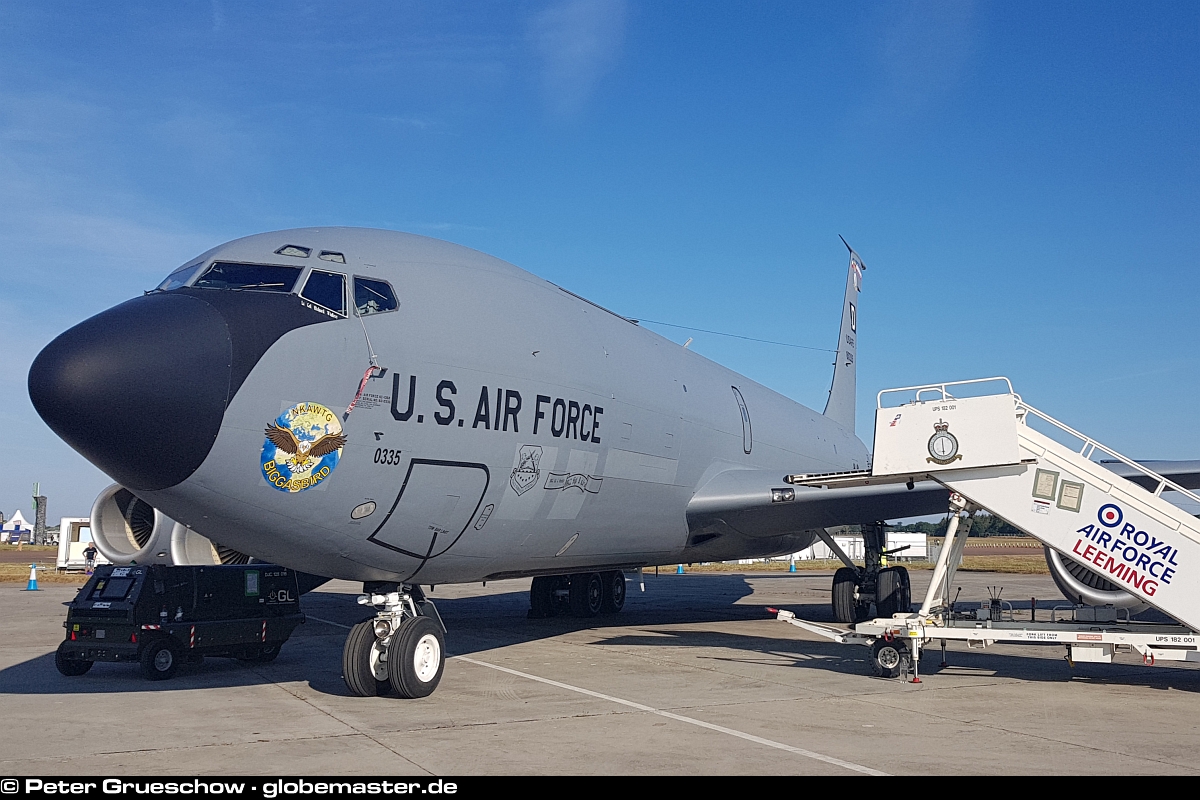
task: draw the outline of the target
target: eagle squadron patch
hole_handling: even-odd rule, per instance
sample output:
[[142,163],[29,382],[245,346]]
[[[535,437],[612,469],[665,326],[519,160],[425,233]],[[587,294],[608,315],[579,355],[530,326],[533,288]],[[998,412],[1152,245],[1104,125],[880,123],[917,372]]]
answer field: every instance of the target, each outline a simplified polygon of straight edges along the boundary
[[347,438],[342,432],[341,422],[335,413],[318,403],[299,403],[284,411],[265,430],[265,439],[261,457],[262,473],[266,481],[280,491],[295,493],[314,487],[327,478],[336,467]]

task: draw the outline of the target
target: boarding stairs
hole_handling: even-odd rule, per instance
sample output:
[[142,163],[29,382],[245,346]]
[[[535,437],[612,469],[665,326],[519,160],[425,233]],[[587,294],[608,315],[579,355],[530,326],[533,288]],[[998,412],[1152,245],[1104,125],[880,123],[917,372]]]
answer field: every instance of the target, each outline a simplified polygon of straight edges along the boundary
[[[828,628],[817,632],[840,641],[870,644],[875,636],[912,638],[913,661],[918,657],[917,640],[962,639],[989,644],[996,641],[1061,642],[1084,660],[1111,661],[1111,654],[1132,647],[1150,664],[1155,660],[1200,660],[1200,575],[1200,520],[1161,497],[1169,489],[1200,504],[1199,496],[1029,405],[1016,394],[1006,377],[884,390],[877,398],[874,458],[869,471],[820,476],[798,475],[788,477],[795,484],[828,487],[935,480],[949,490],[952,516],[929,589],[918,612],[857,624],[853,633]],[[983,508],[1172,618],[1183,626],[1106,625],[1086,624],[1073,626],[983,622],[956,625],[948,590],[967,537],[956,535],[960,518]],[[1123,463],[1141,475],[1149,490],[1116,474],[1094,459]],[[1098,609],[1084,620],[1118,622]],[[789,612],[780,612],[779,618],[791,622]]]

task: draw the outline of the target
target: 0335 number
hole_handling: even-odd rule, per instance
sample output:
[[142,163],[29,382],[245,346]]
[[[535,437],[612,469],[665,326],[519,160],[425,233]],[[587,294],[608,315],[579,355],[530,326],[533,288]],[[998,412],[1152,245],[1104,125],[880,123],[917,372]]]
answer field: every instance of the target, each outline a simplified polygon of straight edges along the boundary
[[374,457],[375,464],[394,465],[399,465],[401,458],[401,451],[392,449],[377,448]]

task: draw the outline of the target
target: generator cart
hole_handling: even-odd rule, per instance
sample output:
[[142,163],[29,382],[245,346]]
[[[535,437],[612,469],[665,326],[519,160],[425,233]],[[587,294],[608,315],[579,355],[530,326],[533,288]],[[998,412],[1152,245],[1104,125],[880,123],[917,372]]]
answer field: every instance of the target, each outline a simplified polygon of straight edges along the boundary
[[77,676],[86,673],[96,661],[140,663],[144,676],[152,681],[170,679],[183,661],[199,662],[205,656],[219,656],[259,662],[271,662],[297,626],[306,620],[299,607],[298,572],[275,565],[254,563],[234,566],[168,566],[156,565],[100,566],[69,605],[65,639],[57,650],[55,663],[62,675]]

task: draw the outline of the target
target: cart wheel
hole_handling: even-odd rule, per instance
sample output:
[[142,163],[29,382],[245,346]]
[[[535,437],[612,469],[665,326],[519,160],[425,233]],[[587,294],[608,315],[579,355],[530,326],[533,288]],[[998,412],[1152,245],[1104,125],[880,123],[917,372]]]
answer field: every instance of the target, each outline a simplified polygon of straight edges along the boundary
[[894,641],[886,641],[881,638],[876,641],[872,648],[872,656],[871,663],[873,672],[877,677],[888,678],[894,678],[899,677],[904,662],[908,657],[904,644]]
[[622,610],[626,597],[626,582],[623,572],[618,570],[602,573],[603,587],[603,596],[601,608],[602,613],[616,613]]
[[385,695],[391,690],[388,680],[387,661],[382,658],[384,652],[375,634],[373,620],[366,620],[352,627],[344,646],[342,670],[345,683],[353,696],[363,697]]
[[56,652],[55,657],[55,663],[56,667],[61,674],[65,676],[73,677],[82,675],[89,671],[93,664],[92,661],[70,658],[64,655],[63,650],[66,642],[62,642]]
[[166,637],[154,638],[144,646],[140,660],[143,676],[150,680],[167,680],[174,676],[182,659],[177,647],[171,639]]
[[853,623],[861,620],[854,596],[857,583],[857,572],[849,567],[842,567],[837,570],[833,578],[832,591],[832,608],[835,620],[841,623]]
[[268,663],[274,661],[281,651],[281,644],[275,644],[262,647],[258,652],[254,660],[261,663]]
[[391,686],[401,698],[411,699],[425,697],[432,693],[440,681],[445,664],[445,647],[443,633],[437,622],[427,617],[417,617],[406,620],[392,636],[388,651],[388,672]]

